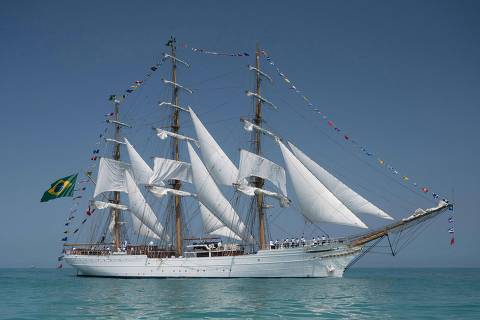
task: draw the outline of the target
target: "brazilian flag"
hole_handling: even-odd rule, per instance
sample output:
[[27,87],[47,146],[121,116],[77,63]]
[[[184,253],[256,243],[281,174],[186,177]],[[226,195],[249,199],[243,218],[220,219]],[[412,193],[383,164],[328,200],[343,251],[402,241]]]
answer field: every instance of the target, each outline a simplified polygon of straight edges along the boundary
[[78,174],[74,174],[60,179],[52,183],[50,188],[44,193],[41,199],[41,202],[46,202],[50,200],[62,197],[69,197],[73,196],[75,186],[77,177]]

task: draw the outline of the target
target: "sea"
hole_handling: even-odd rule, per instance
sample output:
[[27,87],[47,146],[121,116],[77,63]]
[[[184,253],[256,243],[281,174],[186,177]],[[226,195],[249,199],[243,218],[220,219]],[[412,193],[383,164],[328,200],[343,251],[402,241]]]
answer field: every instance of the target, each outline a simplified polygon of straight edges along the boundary
[[343,278],[307,279],[286,278],[282,279],[128,279],[77,277],[73,269],[51,269],[30,268],[26,269],[0,269],[0,319],[188,319],[192,318],[213,319],[261,319],[280,318],[293,319],[297,318],[338,319],[480,319],[480,269],[384,269],[354,268],[348,271]]

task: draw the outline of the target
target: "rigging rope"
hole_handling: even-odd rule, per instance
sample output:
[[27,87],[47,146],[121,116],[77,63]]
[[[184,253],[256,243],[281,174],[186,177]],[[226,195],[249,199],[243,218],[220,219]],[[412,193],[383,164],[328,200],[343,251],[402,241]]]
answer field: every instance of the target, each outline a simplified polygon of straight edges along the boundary
[[297,87],[287,76],[286,74],[282,72],[276,63],[272,59],[267,52],[263,50],[261,52],[269,64],[276,70],[278,75],[282,78],[287,85],[292,90],[307,104],[311,111],[321,116],[321,122],[324,122],[339,135],[340,135],[343,141],[347,142],[369,158],[375,159],[380,166],[385,167],[392,173],[406,183],[410,184],[414,189],[423,193],[430,193],[434,199],[440,198],[439,194],[432,191],[427,187],[422,187],[416,182],[411,182],[409,176],[401,174],[401,173],[385,160],[372,152],[366,146],[351,138],[351,136],[335,125],[335,123],[317,107],[312,103],[311,99],[304,94]]

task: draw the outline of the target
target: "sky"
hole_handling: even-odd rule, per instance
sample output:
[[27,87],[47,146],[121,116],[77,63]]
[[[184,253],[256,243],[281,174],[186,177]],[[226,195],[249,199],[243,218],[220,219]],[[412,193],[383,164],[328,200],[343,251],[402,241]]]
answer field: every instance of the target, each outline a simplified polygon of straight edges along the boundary
[[[338,127],[385,159],[401,172],[455,202],[455,246],[451,247],[446,214],[438,218],[396,257],[378,254],[368,255],[357,265],[367,267],[480,267],[476,235],[480,224],[478,201],[480,194],[480,136],[478,129],[480,86],[480,4],[475,1],[315,1],[306,2],[278,1],[193,1],[125,1],[5,1],[0,12],[1,134],[3,145],[0,196],[2,204],[0,230],[1,267],[56,266],[65,220],[72,201],[67,198],[40,204],[40,198],[51,182],[88,166],[92,150],[105,125],[104,114],[112,110],[107,98],[111,93],[119,93],[144,75],[166,49],[165,43],[172,34],[180,44],[215,51],[253,53],[257,42],[288,76]],[[275,76],[273,85],[267,85],[264,94],[279,107],[280,111],[265,110],[266,126],[291,140],[306,153],[350,184],[364,190],[367,197],[398,219],[419,207],[433,206],[417,192],[409,192],[394,178],[349,145],[287,88],[271,66],[263,65],[265,71]],[[248,146],[248,138],[237,119],[251,114],[251,104],[243,92],[252,88],[253,78],[246,65],[253,63],[252,57],[222,57],[200,54],[179,47],[178,55],[193,65],[187,70],[179,70],[179,81],[195,91],[181,101],[192,106],[234,162],[238,164],[238,148]],[[126,135],[139,147],[148,139],[148,146],[139,149],[145,157],[160,153],[163,145],[151,137],[150,125],[162,123],[157,101],[168,98],[169,92],[161,83],[161,77],[169,78],[168,69],[161,67],[148,83],[125,101],[121,115],[135,127]],[[281,237],[290,224],[300,234],[301,216],[290,211],[276,220],[281,226],[272,226],[273,237]],[[271,142],[266,142],[264,151],[275,162],[282,164],[280,153]],[[384,222],[362,215],[362,220],[375,227]],[[333,234],[359,231],[325,226]],[[187,119],[181,119],[186,134],[193,134]]]

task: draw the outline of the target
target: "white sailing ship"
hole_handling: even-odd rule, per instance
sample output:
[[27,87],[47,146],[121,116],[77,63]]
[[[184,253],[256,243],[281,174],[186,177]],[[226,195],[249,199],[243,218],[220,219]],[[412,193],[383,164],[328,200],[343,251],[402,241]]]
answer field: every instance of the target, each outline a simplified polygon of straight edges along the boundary
[[[408,230],[436,216],[450,207],[443,200],[434,208],[418,210],[407,218],[394,222],[374,231],[340,238],[327,237],[287,239],[279,242],[269,237],[267,211],[272,203],[281,209],[293,204],[287,193],[287,174],[296,197],[293,203],[308,224],[318,225],[326,223],[368,228],[357,215],[366,214],[393,221],[391,216],[356,192],[322,167],[295,145],[263,127],[262,108],[278,108],[261,95],[261,82],[270,78],[260,67],[260,49],[256,49],[255,66],[248,66],[255,75],[255,89],[246,93],[253,100],[254,116],[250,119],[241,119],[245,130],[251,133],[251,150],[241,150],[238,168],[222,149],[191,107],[181,106],[179,98],[181,93],[192,94],[191,90],[177,82],[177,67],[189,67],[186,62],[177,58],[175,44],[173,40],[170,54],[165,54],[164,59],[172,65],[172,80],[163,80],[164,85],[173,87],[171,102],[161,102],[159,106],[170,110],[170,128],[154,128],[157,137],[170,140],[171,158],[153,158],[153,170],[128,139],[122,136],[122,129],[130,127],[120,119],[121,96],[114,97],[114,113],[109,122],[113,127],[116,136],[106,139],[113,147],[113,157],[100,157],[97,174],[87,174],[96,187],[90,204],[103,213],[97,213],[103,226],[93,230],[88,243],[66,243],[64,260],[76,269],[80,276],[124,277],[341,277],[346,269],[380,240]],[[201,235],[186,234],[187,217],[184,202],[195,203],[195,209],[203,225]],[[262,139],[272,139],[283,157],[284,168],[262,154]],[[189,137],[180,131],[180,117],[192,123],[196,137]],[[167,202],[160,210],[151,205],[149,197]],[[242,212],[237,199],[250,203],[247,212]],[[181,154],[180,144],[185,144],[189,158]],[[228,201],[225,192],[231,192],[235,195]],[[122,157],[125,150],[129,160]]]

